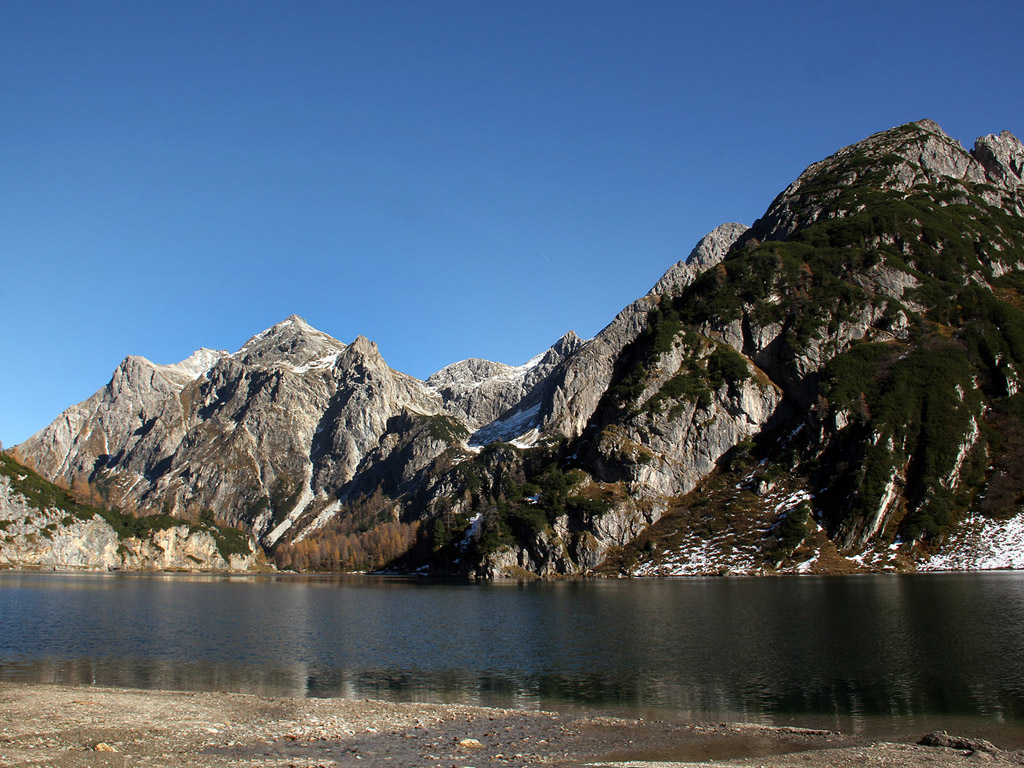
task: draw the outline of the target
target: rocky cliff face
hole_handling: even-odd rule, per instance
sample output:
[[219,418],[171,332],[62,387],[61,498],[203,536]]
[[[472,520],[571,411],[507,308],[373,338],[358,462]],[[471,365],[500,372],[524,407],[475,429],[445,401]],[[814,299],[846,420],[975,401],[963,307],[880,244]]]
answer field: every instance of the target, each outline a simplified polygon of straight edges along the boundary
[[226,532],[232,540],[225,541],[225,532],[212,525],[188,525],[172,519],[159,519],[159,525],[136,525],[129,531],[124,524],[135,520],[104,510],[96,510],[85,507],[60,488],[51,485],[6,456],[0,458],[0,566],[26,568],[98,570],[252,571],[260,564],[255,543],[235,531]]
[[124,511],[218,521],[250,530],[284,567],[341,569],[391,567],[474,574],[701,573],[913,568],[919,563],[960,562],[948,551],[967,524],[985,532],[1018,514],[1023,491],[1010,469],[1024,424],[1018,393],[1024,345],[1024,148],[1010,132],[980,138],[969,152],[927,120],[873,135],[806,169],[750,228],[736,223],[719,226],[590,341],[570,333],[521,367],[470,358],[420,381],[389,368],[375,345],[361,336],[346,346],[294,316],[256,336],[234,354],[204,350],[171,367],[127,357],[107,386],[16,449],[46,476],[96,492]]

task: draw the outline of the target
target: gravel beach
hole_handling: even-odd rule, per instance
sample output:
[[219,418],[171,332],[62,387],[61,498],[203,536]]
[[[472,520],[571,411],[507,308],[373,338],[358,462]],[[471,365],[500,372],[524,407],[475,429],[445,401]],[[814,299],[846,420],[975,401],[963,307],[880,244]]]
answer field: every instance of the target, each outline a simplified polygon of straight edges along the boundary
[[15,767],[92,768],[142,766],[166,768],[193,766],[252,768],[334,768],[338,766],[365,766],[490,768],[512,766],[641,766],[652,768],[714,764],[739,767],[854,766],[1023,766],[1024,753],[977,742],[959,748],[873,742],[833,731],[743,724],[687,724],[575,714],[498,709],[451,704],[399,703],[365,700],[277,698],[225,693],[149,691],[52,685],[0,683],[0,765]]

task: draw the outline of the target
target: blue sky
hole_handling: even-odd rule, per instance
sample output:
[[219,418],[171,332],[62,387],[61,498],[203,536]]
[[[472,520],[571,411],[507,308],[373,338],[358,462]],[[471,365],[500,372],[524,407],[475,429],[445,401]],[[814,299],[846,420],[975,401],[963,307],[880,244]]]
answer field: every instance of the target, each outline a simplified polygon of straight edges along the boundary
[[294,313],[347,343],[360,333],[376,341],[391,366],[420,377],[467,356],[520,364],[571,328],[587,338],[644,292],[707,231],[726,220],[751,223],[805,166],[875,131],[928,116],[969,146],[977,135],[1008,129],[1024,136],[1022,2],[1000,2],[537,2],[54,2],[0,2],[0,300],[5,326],[0,338],[0,441],[13,446],[100,387],[125,354],[173,363],[200,346],[236,350],[248,337]]

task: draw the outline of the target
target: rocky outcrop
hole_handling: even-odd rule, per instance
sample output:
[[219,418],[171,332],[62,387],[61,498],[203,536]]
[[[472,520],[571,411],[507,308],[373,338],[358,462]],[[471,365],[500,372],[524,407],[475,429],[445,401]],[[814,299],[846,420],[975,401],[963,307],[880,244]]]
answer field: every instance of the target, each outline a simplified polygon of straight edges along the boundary
[[249,553],[221,554],[214,533],[185,524],[149,531],[147,535],[121,537],[109,523],[97,515],[84,518],[59,507],[38,508],[13,488],[8,477],[0,475],[0,566],[23,568],[106,570],[233,571],[249,571],[257,567],[256,543],[251,541]]
[[692,250],[685,260],[678,262],[665,273],[651,290],[648,295],[676,294],[693,282],[698,275],[721,262],[735,243],[750,229],[747,225],[733,222],[720,225],[703,237]]
[[773,416],[782,399],[780,390],[769,382],[753,379],[724,385],[712,392],[707,402],[685,401],[663,411],[641,414],[626,422],[604,428],[595,446],[594,471],[599,478],[609,481],[625,481],[634,495],[672,497],[686,495],[713,470],[721,458],[737,444],[759,433]]
[[620,312],[615,319],[552,374],[553,387],[541,407],[541,429],[545,432],[576,438],[583,432],[612,379],[616,360],[626,346],[634,341],[645,326],[647,314],[656,301],[653,297],[646,296],[632,303]]
[[995,184],[1009,191],[1018,190],[1024,185],[1024,147],[1016,136],[1007,130],[997,135],[989,135],[978,138],[971,154],[984,168],[990,180]]
[[922,120],[896,129],[881,132],[840,150],[832,156],[810,166],[775,199],[765,214],[752,226],[749,236],[761,240],[785,240],[798,230],[815,222],[824,215],[837,215],[829,210],[828,203],[838,198],[840,189],[867,181],[873,188],[905,194],[929,185],[947,190],[987,184],[996,186],[994,190],[979,189],[978,193],[991,204],[1007,208],[1017,215],[1024,214],[1020,197],[1021,183],[1020,172],[1024,150],[1019,140],[1008,131],[979,138],[973,151],[969,152],[931,120]]

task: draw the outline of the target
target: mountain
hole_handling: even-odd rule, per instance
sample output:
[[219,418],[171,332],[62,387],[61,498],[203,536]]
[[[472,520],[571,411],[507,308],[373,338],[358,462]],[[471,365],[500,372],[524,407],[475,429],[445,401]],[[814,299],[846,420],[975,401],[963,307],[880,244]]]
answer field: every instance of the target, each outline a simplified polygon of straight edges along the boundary
[[391,369],[367,338],[343,344],[294,316],[254,337],[235,353],[203,351],[172,367],[126,357],[107,386],[16,448],[15,454],[50,479],[91,490],[126,513],[210,520],[251,531],[281,567],[304,569],[389,568],[475,575],[646,574],[805,572],[964,567],[1024,567],[1024,484],[1012,470],[1024,435],[1024,394],[1019,394],[1024,348],[1024,146],[1009,132],[980,138],[970,152],[927,120],[880,132],[807,168],[752,226],[722,224],[590,341],[570,333],[518,368],[475,358],[454,364],[421,381]]

